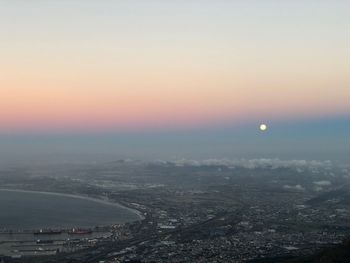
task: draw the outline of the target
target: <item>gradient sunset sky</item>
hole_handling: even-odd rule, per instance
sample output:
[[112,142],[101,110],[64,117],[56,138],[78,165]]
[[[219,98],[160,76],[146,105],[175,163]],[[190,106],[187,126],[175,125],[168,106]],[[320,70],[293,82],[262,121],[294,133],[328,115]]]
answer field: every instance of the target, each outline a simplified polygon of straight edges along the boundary
[[[339,153],[345,153],[350,146],[348,135],[350,131],[350,1],[296,1],[231,1],[155,0],[101,1],[84,0],[62,1],[15,1],[0,1],[0,131],[3,148],[10,152],[34,149],[63,146],[56,139],[79,152],[88,151],[85,147],[110,152],[112,146],[129,155],[151,147],[155,156],[177,145],[170,155],[181,155],[198,149],[198,153],[229,155],[231,149],[238,149],[242,152],[256,153],[256,145],[271,155],[292,148],[297,152],[330,150]],[[265,135],[256,134],[260,122],[268,122],[270,129]],[[73,140],[77,145],[74,149]]]

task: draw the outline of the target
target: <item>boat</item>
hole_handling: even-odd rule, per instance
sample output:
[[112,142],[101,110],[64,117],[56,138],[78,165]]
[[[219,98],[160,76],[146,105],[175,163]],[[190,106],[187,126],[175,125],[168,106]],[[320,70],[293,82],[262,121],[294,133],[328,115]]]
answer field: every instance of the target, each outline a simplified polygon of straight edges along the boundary
[[54,242],[54,240],[38,240],[37,239],[36,244],[53,244]]
[[78,235],[91,234],[93,231],[90,229],[77,229],[73,228],[72,230],[68,231],[68,234],[71,235]]
[[43,229],[38,230],[40,231],[36,231],[35,230],[34,235],[57,235],[62,233],[62,231],[60,230],[55,230],[49,229],[45,230]]

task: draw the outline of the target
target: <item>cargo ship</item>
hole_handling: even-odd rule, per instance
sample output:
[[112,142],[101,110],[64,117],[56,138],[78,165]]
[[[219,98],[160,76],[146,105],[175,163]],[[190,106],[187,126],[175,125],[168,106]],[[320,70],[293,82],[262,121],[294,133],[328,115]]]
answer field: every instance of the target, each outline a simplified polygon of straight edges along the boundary
[[34,234],[35,235],[57,235],[62,233],[62,231],[61,230],[57,230],[47,229],[46,230],[40,229],[39,231],[35,231]]
[[72,230],[68,231],[68,234],[71,235],[78,235],[91,234],[93,231],[89,229],[77,229],[73,228]]
[[36,244],[53,244],[54,242],[54,240],[38,240],[37,239]]

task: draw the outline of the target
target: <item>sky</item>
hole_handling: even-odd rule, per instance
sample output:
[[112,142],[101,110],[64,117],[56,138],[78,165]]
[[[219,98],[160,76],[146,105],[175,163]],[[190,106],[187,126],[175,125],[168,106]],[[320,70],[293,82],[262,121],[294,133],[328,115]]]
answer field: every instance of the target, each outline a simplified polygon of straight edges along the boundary
[[[346,154],[350,146],[348,135],[350,131],[350,31],[350,1],[279,1],[263,0],[239,1],[217,0],[135,1],[80,0],[44,1],[0,0],[0,140],[2,156],[9,157],[16,153],[40,153],[49,151],[63,153],[117,153],[121,156],[164,156],[170,157],[186,155],[203,156],[271,155],[326,154],[339,156]],[[269,125],[268,133],[260,134],[257,128],[262,121]]]

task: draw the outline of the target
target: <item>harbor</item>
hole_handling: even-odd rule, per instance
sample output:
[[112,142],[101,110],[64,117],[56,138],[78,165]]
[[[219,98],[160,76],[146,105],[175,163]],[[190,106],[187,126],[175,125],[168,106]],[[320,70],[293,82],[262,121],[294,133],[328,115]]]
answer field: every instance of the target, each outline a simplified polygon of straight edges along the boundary
[[87,228],[57,229],[40,229],[21,231],[4,231],[0,232],[0,254],[15,258],[26,256],[53,255],[64,252],[73,252],[77,250],[91,247],[98,241],[113,238],[113,231],[112,227],[97,227],[95,228]]

